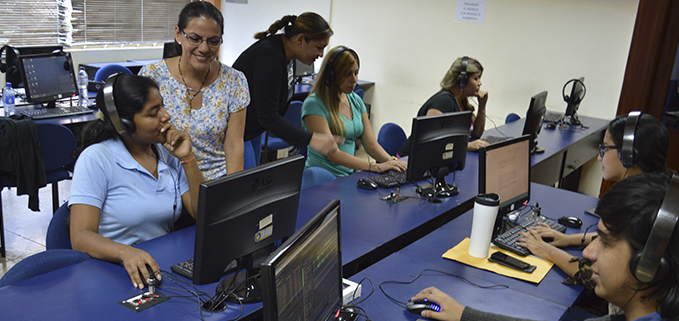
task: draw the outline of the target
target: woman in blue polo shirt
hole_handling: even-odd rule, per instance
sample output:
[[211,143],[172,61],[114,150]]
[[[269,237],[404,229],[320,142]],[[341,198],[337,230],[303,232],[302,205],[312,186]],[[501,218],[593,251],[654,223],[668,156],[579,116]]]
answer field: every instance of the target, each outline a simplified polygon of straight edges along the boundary
[[83,130],[83,150],[76,161],[69,203],[71,213],[70,232],[73,249],[85,252],[92,257],[113,262],[122,262],[129,275],[134,286],[144,288],[140,273],[148,279],[147,264],[155,271],[161,270],[149,253],[131,246],[168,233],[184,207],[194,218],[197,212],[198,186],[204,180],[193,155],[190,134],[176,129],[170,124],[170,116],[163,106],[163,100],[157,84],[150,78],[132,75],[121,74],[108,79],[105,88],[112,88],[112,94],[106,98],[102,89],[97,96],[97,104],[100,108],[98,119]]

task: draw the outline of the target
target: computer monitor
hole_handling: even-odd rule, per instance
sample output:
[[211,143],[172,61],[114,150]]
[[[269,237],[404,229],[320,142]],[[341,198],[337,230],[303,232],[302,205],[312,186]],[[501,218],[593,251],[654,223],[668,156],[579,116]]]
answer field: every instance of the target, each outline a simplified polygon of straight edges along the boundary
[[[581,77],[578,79],[573,79],[565,84],[562,92],[564,99],[567,103],[567,107],[564,115],[563,122],[567,124],[577,125],[581,124],[577,116],[577,112],[580,104],[584,97],[586,92],[586,89],[584,83],[585,77]],[[567,85],[572,82],[571,95],[565,95],[565,92]]]
[[274,252],[267,259],[261,266],[263,294],[263,316],[265,321],[302,320],[328,320],[336,314],[342,303],[341,225],[340,220],[340,203],[337,199],[327,205],[311,220],[307,223]]
[[307,65],[300,61],[296,59],[295,59],[293,63],[294,71],[294,76],[296,80],[297,83],[301,83],[301,80],[303,77],[313,75],[315,71],[314,64],[313,62],[311,65]]
[[164,43],[162,59],[172,58],[173,57],[178,56],[182,53],[178,52],[177,46],[173,40],[172,42],[168,42]]
[[75,96],[78,92],[76,78],[70,53],[60,52],[48,53],[30,55],[20,55],[18,59],[22,81],[24,85],[27,101],[31,103],[46,103],[48,107],[54,107],[56,101],[65,98]]
[[522,135],[531,135],[532,138],[531,143],[531,154],[542,153],[545,151],[537,145],[537,138],[543,123],[544,116],[546,112],[546,107],[545,105],[548,93],[547,91],[544,91],[531,97],[531,99],[523,129]]
[[[243,279],[255,276],[258,272],[260,263],[274,249],[267,249],[276,242],[292,235],[295,231],[304,163],[304,157],[300,155],[294,156],[228,175],[201,184],[199,193],[193,275],[193,284],[203,284],[216,282],[230,270],[229,263],[234,260],[238,260],[240,269],[246,269],[246,274]],[[261,301],[261,293],[257,280],[245,286],[246,290],[238,293],[243,302],[254,302]],[[230,285],[241,285],[242,281],[225,278],[220,285],[226,291]]]
[[501,197],[493,237],[502,232],[503,218],[527,203],[530,199],[530,141],[532,140],[530,134],[486,146],[479,149],[479,193],[496,193]]
[[413,119],[408,164],[406,175],[407,181],[413,182],[432,177],[436,179],[433,186],[424,186],[417,191],[431,199],[438,197],[446,197],[457,195],[459,191],[455,184],[449,185],[445,182],[445,177],[452,172],[464,169],[466,161],[467,148],[472,111],[462,111],[429,116],[421,116]]
[[63,51],[63,45],[43,45],[41,46],[28,46],[10,47],[5,51],[6,55],[6,63],[8,67],[6,78],[6,82],[11,82],[14,89],[15,88],[25,87],[20,73],[20,68],[18,58],[20,56],[44,54]]

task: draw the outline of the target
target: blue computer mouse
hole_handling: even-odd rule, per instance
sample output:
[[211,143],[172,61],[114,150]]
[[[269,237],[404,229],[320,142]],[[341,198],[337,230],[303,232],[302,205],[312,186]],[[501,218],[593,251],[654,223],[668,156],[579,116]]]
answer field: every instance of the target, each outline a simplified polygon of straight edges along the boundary
[[415,314],[420,315],[423,310],[431,310],[437,312],[441,311],[440,305],[433,301],[430,301],[426,299],[411,301],[410,300],[406,303],[406,307],[411,313]]

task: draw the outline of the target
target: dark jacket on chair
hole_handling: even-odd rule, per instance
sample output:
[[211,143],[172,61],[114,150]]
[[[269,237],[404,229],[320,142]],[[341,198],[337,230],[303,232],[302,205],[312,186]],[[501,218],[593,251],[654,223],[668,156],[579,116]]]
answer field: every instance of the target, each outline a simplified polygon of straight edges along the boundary
[[29,194],[29,208],[34,211],[39,211],[39,206],[38,189],[42,187],[46,186],[46,176],[43,155],[40,145],[40,138],[37,124],[31,119],[25,116],[19,116],[15,115],[8,117],[0,117],[0,167],[3,172],[2,175],[8,176],[11,186],[17,186],[17,195]]

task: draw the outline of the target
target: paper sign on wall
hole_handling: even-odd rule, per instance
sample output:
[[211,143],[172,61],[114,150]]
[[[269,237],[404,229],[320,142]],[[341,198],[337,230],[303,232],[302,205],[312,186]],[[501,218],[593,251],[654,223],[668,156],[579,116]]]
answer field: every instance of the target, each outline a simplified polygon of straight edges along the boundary
[[486,7],[487,0],[458,0],[456,13],[455,20],[459,21],[470,22],[483,23],[485,19],[485,15]]

